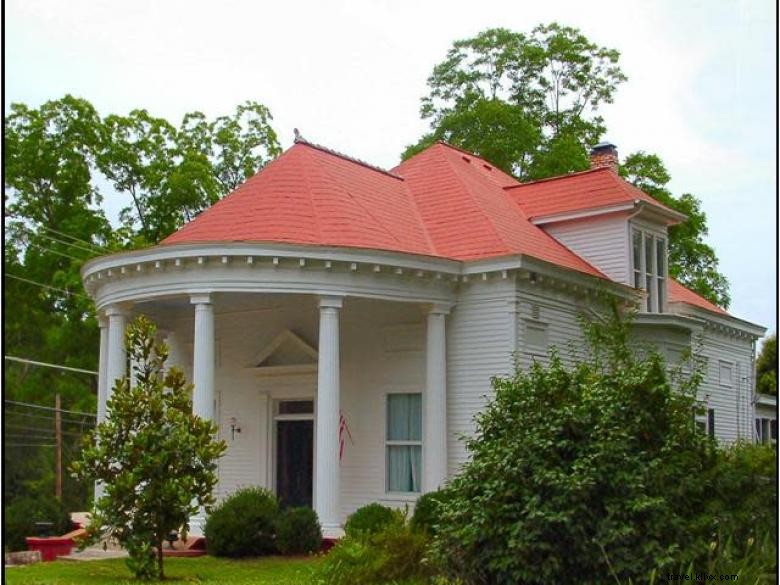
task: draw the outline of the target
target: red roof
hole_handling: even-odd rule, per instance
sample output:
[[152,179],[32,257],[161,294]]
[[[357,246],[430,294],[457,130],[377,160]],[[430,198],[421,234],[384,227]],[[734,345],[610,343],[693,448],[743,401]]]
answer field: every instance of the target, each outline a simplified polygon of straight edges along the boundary
[[608,167],[603,167],[551,178],[509,186],[507,190],[531,219],[547,216],[599,208],[640,200],[662,210],[678,215],[676,211],[670,209],[619,176],[615,171]]
[[[663,207],[608,169],[597,169],[530,183],[521,184],[482,158],[439,142],[389,172],[301,140],[230,194],[164,240],[162,244],[225,242],[271,242],[375,249],[431,256],[466,261],[521,254],[604,279],[604,274],[528,220],[533,217],[604,206],[638,199]],[[669,278],[669,301],[687,303],[725,315],[723,310]]]
[[164,240],[163,244],[215,242],[276,242],[353,247],[412,253],[461,260],[470,260],[516,254],[523,254],[602,278],[602,273],[531,223],[502,188],[517,182],[484,160],[449,146],[438,143],[389,172],[305,142],[299,142],[233,192]]
[[724,315],[729,315],[726,311],[694,292],[684,286],[672,278],[668,278],[668,285],[669,302],[681,302]]
[[166,244],[213,242],[273,242],[354,247],[389,250],[418,254],[435,255],[411,197],[401,178],[299,142],[223,199],[205,211],[162,242]]

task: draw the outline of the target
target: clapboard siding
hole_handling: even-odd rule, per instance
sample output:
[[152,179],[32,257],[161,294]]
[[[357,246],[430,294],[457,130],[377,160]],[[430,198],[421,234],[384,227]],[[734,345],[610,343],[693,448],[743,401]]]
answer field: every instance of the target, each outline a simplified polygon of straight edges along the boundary
[[447,320],[447,391],[448,451],[448,474],[453,475],[468,457],[461,436],[474,433],[474,416],[486,405],[486,399],[492,392],[490,381],[492,376],[511,373],[512,366],[515,285],[512,279],[500,281],[468,283],[462,287],[456,304]]
[[[732,442],[738,439],[752,440],[754,424],[754,409],[752,401],[753,389],[753,380],[752,345],[750,340],[737,338],[705,328],[702,339],[701,354],[706,360],[704,380],[699,390],[699,399],[707,402],[709,408],[715,409],[715,425],[716,437],[722,442]],[[720,363],[733,364],[731,385],[722,384],[720,378]]]
[[[534,360],[547,364],[549,352],[552,347],[556,348],[564,364],[569,365],[582,356],[583,344],[583,335],[579,320],[583,308],[581,302],[568,294],[531,284],[523,281],[517,291],[518,310],[517,329],[517,351],[518,365],[522,368],[528,368]],[[542,336],[533,334],[534,330],[544,330],[546,334]]]
[[627,219],[626,214],[611,214],[611,215],[564,222],[543,226],[546,231],[564,245],[585,259],[613,280],[623,283],[630,283],[629,264],[629,249]]

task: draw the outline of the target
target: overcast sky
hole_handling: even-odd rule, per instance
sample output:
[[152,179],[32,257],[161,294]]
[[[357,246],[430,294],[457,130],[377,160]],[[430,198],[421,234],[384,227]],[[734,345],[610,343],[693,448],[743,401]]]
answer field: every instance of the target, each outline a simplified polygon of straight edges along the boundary
[[[455,39],[471,37],[485,28],[499,26],[527,32],[538,24],[554,21],[577,27],[594,42],[621,51],[620,63],[629,80],[618,90],[614,104],[603,108],[609,139],[623,156],[640,149],[661,155],[672,175],[674,193],[691,192],[702,200],[710,228],[709,243],[715,247],[731,286],[733,314],[776,330],[776,204],[776,10],[774,0],[572,1],[519,2],[475,1],[289,1],[67,0],[10,0],[6,2],[5,105],[17,101],[36,106],[69,93],[88,99],[102,113],[125,113],[138,106],[178,124],[185,111],[200,110],[211,116],[229,113],[244,100],[256,100],[270,107],[283,147],[290,147],[295,126],[309,139],[388,168],[397,164],[404,146],[415,141],[428,127],[419,117],[419,98],[426,93],[425,80]],[[109,201],[109,211],[114,214],[125,202]]]

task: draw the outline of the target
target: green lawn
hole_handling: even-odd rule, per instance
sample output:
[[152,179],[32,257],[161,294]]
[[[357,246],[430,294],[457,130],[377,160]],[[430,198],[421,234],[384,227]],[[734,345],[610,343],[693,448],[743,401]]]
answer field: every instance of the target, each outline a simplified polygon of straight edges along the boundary
[[[258,585],[262,584],[299,585],[308,584],[314,570],[321,561],[321,557],[300,558],[267,557],[245,560],[228,560],[205,556],[193,558],[165,558],[166,583],[218,583],[228,585]],[[5,582],[11,585],[80,585],[137,584],[144,583],[133,579],[123,558],[97,561],[57,561],[17,567],[5,568]]]

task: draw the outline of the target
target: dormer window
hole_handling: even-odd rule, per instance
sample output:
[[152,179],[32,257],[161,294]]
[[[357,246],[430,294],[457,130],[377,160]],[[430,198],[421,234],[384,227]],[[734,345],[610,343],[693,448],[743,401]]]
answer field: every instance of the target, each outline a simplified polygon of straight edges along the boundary
[[632,259],[633,281],[634,287],[643,289],[647,293],[645,311],[650,312],[663,312],[666,300],[667,250],[665,238],[651,232],[634,227],[632,234]]

